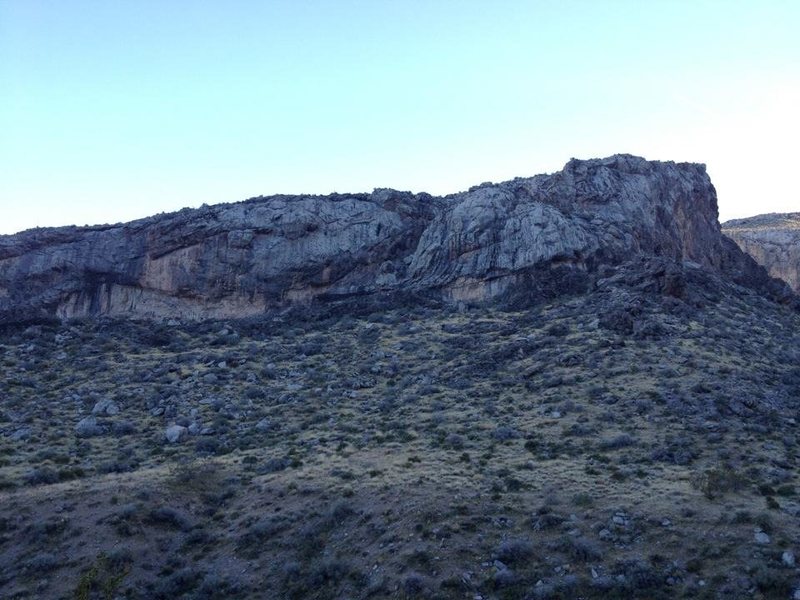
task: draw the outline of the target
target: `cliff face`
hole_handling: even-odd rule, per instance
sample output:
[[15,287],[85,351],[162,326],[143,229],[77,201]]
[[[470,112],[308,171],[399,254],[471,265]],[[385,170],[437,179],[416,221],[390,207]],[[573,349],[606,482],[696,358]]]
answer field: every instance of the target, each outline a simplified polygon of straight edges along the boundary
[[742,250],[750,255],[761,265],[766,268],[771,276],[783,280],[789,284],[795,292],[800,291],[800,213],[791,213],[787,214],[769,214],[729,221],[723,224],[723,232],[737,243]]
[[0,318],[11,320],[37,314],[64,318],[93,315],[201,318],[250,316],[292,304],[371,296],[414,294],[449,301],[481,302],[511,295],[533,296],[585,287],[600,265],[615,265],[638,255],[654,255],[677,261],[689,261],[727,274],[738,282],[784,294],[763,272],[720,233],[715,192],[703,165],[648,161],[625,154],[604,159],[569,162],[561,172],[481,186],[444,198],[381,189],[369,194],[318,196],[274,196],[174,213],[114,226],[38,229],[0,238]]

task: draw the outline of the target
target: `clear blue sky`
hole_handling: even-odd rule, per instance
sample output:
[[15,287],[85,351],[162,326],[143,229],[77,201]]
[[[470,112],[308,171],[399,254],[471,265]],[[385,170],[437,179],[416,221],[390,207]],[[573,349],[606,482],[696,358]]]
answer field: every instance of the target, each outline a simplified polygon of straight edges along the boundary
[[796,0],[564,0],[494,1],[392,0],[154,1],[0,0],[0,234],[35,226],[115,222],[206,203],[234,201],[261,194],[369,191],[376,186],[447,194],[478,183],[559,170],[570,157],[590,158],[626,151],[654,159],[705,162],[719,192],[722,219],[770,211],[800,210],[796,181],[800,127],[800,3]]

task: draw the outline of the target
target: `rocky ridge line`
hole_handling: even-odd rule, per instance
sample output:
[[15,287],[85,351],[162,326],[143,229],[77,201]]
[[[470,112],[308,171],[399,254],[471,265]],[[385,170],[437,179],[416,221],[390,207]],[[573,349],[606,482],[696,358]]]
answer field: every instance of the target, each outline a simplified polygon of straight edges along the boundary
[[379,188],[372,193],[258,197],[243,202],[189,209],[118,225],[36,229],[0,238],[0,321],[97,316],[198,319],[247,317],[296,305],[353,300],[382,302],[410,297],[455,303],[527,303],[591,288],[601,267],[619,265],[638,256],[653,256],[710,270],[780,301],[788,301],[793,295],[720,232],[716,193],[702,164],[648,161],[628,154],[601,159],[570,161],[561,172],[478,186],[443,198]]

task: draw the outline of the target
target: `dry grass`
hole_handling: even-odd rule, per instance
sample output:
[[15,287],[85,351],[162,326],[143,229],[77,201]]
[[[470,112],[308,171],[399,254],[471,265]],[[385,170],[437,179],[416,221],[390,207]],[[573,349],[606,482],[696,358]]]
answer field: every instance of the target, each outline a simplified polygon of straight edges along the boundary
[[[620,336],[599,326],[591,296],[522,312],[409,309],[325,320],[181,325],[156,330],[145,324],[102,322],[6,332],[0,340],[2,436],[0,448],[0,584],[8,598],[107,597],[250,597],[267,588],[275,598],[395,598],[702,597],[788,594],[797,576],[780,559],[800,538],[798,527],[796,404],[800,383],[796,372],[798,317],[757,299],[731,297],[703,308],[671,311],[648,299],[639,318],[660,323],[658,336]],[[108,430],[95,437],[78,437],[74,427],[101,400],[111,398],[121,407],[118,414],[97,417]],[[175,445],[164,441],[166,425],[195,425],[198,433]],[[771,535],[768,546],[754,542],[755,527]]]

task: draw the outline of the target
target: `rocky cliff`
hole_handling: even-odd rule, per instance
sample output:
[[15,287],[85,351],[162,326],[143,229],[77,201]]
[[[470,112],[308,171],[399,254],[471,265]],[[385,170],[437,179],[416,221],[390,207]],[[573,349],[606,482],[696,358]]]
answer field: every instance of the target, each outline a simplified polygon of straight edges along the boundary
[[737,243],[741,249],[753,257],[758,263],[766,268],[772,277],[779,278],[788,283],[796,293],[800,290],[800,213],[791,213],[787,214],[769,214],[729,221],[722,225],[723,232]]
[[479,302],[502,299],[529,300],[588,288],[603,265],[615,266],[639,255],[657,256],[714,270],[781,300],[791,295],[720,233],[716,195],[703,165],[649,161],[624,154],[603,159],[570,161],[561,172],[474,187],[468,191],[444,197],[382,189],[367,194],[256,197],[243,202],[191,209],[112,226],[36,229],[0,238],[0,317],[6,321],[49,316],[64,318],[94,315],[191,318],[244,317],[300,303],[328,302],[356,297],[381,299],[412,295],[448,302]]

